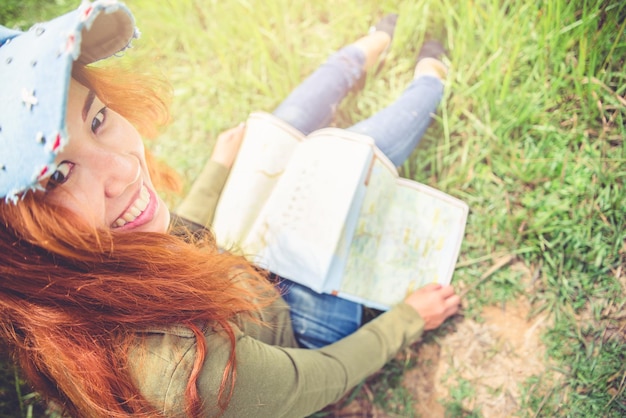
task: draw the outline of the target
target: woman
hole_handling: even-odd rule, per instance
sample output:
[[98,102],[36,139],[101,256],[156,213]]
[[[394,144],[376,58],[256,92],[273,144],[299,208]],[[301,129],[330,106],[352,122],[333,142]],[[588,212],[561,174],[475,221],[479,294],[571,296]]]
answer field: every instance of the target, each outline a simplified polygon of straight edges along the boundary
[[[123,50],[136,35],[133,18],[125,7],[113,0],[83,3],[79,9],[24,33],[0,29],[3,101],[0,105],[0,197],[0,247],[0,301],[3,339],[13,352],[28,380],[45,396],[62,404],[72,416],[216,416],[295,417],[310,414],[339,399],[346,391],[379,368],[405,346],[417,340],[425,329],[434,329],[457,311],[460,301],[451,287],[432,285],[414,292],[397,306],[355,331],[346,325],[336,337],[323,331],[311,338],[329,344],[315,350],[300,348],[307,344],[298,342],[290,319],[303,299],[319,298],[318,308],[335,304],[352,315],[361,308],[318,295],[298,292],[291,285],[284,301],[268,278],[241,258],[217,249],[209,233],[178,236],[169,233],[170,214],[155,185],[164,178],[147,156],[141,139],[169,116],[154,85],[129,73],[85,67],[90,63]],[[378,30],[348,48],[356,58],[346,86],[352,86],[390,42],[391,30]],[[224,134],[212,159],[226,171],[242,128]],[[295,108],[303,90],[297,91],[274,113],[305,132]],[[220,179],[207,179],[218,192]],[[320,125],[329,114],[320,109]],[[194,218],[182,205],[180,214]],[[410,136],[416,143],[422,132]],[[428,71],[438,74],[437,64]]]

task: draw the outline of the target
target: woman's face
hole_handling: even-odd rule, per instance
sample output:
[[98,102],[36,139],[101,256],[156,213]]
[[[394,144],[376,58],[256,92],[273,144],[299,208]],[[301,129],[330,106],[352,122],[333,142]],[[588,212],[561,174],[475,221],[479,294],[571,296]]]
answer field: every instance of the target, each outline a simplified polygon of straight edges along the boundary
[[57,170],[42,184],[46,189],[47,199],[70,210],[92,226],[112,229],[122,232],[140,231],[147,232],[166,232],[169,222],[169,212],[165,204],[156,194],[149,175],[142,140],[138,132],[126,119],[106,107],[94,93],[73,79],[70,85],[66,118],[69,137],[69,141],[56,158]]

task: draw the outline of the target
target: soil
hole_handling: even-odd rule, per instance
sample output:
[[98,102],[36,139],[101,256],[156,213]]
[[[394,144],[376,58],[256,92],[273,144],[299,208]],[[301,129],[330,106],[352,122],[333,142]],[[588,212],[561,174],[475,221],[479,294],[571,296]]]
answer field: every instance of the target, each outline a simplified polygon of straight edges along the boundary
[[[461,318],[455,321],[451,331],[431,342],[415,344],[409,351],[408,356],[415,359],[417,365],[404,372],[402,384],[410,394],[414,411],[405,415],[427,418],[442,418],[446,416],[447,406],[455,402],[461,417],[472,412],[486,418],[512,417],[522,412],[524,395],[520,386],[533,377],[541,377],[546,369],[545,349],[540,339],[541,334],[549,324],[546,314],[531,315],[531,305],[525,296],[504,305],[485,307],[477,320]],[[371,391],[366,384],[359,395],[349,404],[327,412],[336,417],[369,417],[373,418],[396,417],[403,415],[385,413],[371,403]],[[402,360],[408,359],[405,351],[397,357]],[[510,268],[525,268],[518,263]]]
[[[529,319],[530,306],[524,297],[504,306],[486,307],[481,314],[485,321],[480,323],[472,320],[465,320],[458,326],[456,331],[442,338],[438,347],[422,348],[439,351],[438,368],[431,383],[436,388],[427,390],[432,394],[425,406],[418,405],[415,410],[423,417],[444,417],[444,408],[436,405],[438,399],[449,399],[451,388],[458,387],[460,379],[469,382],[471,389],[469,396],[461,401],[464,410],[480,412],[482,417],[509,417],[518,413],[522,402],[520,385],[532,377],[541,375],[545,368],[545,351],[540,339],[540,335],[547,322],[544,315]],[[425,382],[412,381],[409,373],[405,384],[416,389],[416,393],[428,393],[421,387]]]

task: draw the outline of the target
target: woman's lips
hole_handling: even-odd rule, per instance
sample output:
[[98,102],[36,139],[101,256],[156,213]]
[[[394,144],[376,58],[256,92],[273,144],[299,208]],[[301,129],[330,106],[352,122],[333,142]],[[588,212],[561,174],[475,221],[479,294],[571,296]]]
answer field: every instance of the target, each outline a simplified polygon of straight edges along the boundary
[[156,210],[155,205],[158,204],[157,200],[153,198],[152,194],[146,186],[142,185],[139,195],[136,199],[121,216],[112,223],[112,229],[122,228],[126,229],[133,228],[145,223],[151,219]]

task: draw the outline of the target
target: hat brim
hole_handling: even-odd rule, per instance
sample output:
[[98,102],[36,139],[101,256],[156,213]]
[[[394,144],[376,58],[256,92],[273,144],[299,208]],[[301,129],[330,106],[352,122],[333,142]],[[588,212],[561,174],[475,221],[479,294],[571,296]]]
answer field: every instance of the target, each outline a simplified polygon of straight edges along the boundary
[[54,161],[56,156],[68,140],[65,123],[66,103],[73,62],[86,65],[111,56],[127,48],[138,34],[133,17],[124,5],[113,0],[101,0],[91,3],[84,3],[76,10],[45,23],[36,24],[25,33],[5,29],[0,31],[0,66],[3,76],[1,80],[0,121],[0,197],[14,201],[19,194],[38,187],[40,180],[48,176],[55,170]]

